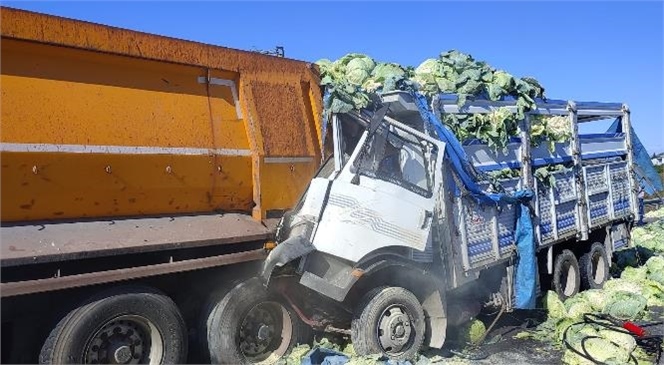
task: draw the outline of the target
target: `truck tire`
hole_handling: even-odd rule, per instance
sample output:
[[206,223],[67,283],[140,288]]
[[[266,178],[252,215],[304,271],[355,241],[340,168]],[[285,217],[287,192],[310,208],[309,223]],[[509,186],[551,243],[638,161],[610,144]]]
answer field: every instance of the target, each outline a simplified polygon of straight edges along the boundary
[[562,301],[578,293],[580,289],[580,277],[579,264],[574,254],[570,250],[566,249],[558,253],[555,260],[552,285],[554,290]]
[[175,364],[187,362],[187,332],[183,318],[174,302],[166,296],[150,288],[134,287],[122,287],[105,292],[93,297],[67,314],[50,333],[41,350],[38,361],[42,364],[126,363],[139,364]]
[[394,360],[409,360],[414,358],[422,347],[425,334],[425,318],[422,306],[414,294],[404,288],[383,286],[373,289],[364,296],[357,307],[352,322],[351,339],[357,354],[362,356],[381,353]]
[[212,292],[208,296],[202,306],[198,319],[197,327],[195,335],[197,341],[194,343],[195,351],[195,363],[206,364],[211,363],[210,358],[210,350],[208,344],[208,329],[210,325],[211,314],[217,305],[232,288],[242,282],[238,280],[231,280],[221,284]]
[[270,364],[276,362],[298,344],[309,343],[312,337],[311,328],[302,322],[294,311],[282,303],[281,298],[269,293],[256,277],[234,286],[216,305],[211,312],[207,322],[207,337],[210,361],[214,364]]
[[601,289],[609,276],[609,264],[607,255],[603,244],[596,242],[591,245],[590,250],[579,258],[581,281],[584,289]]

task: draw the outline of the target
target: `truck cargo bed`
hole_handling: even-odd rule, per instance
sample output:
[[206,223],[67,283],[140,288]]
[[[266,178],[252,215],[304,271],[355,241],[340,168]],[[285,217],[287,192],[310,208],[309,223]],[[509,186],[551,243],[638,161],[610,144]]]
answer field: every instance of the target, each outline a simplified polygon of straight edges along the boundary
[[[630,167],[632,163],[628,134],[622,133],[602,133],[578,135],[578,124],[612,118],[628,118],[628,108],[622,104],[590,102],[575,103],[559,100],[537,101],[537,109],[530,114],[560,115],[569,117],[572,136],[568,142],[555,144],[551,151],[545,142],[533,148],[525,136],[511,138],[504,151],[497,151],[478,140],[468,140],[461,145],[469,162],[478,172],[487,172],[503,169],[520,169],[521,177],[504,179],[497,181],[477,181],[483,191],[491,191],[496,184],[508,194],[526,188],[524,170],[531,176],[538,167],[566,164],[566,171],[552,172],[555,180],[551,186],[538,179],[532,179],[530,188],[534,193],[533,201],[535,238],[538,249],[571,239],[586,239],[589,232],[632,219],[635,211],[635,185]],[[448,189],[455,192],[453,226],[458,227],[456,237],[464,270],[480,269],[499,261],[511,259],[515,252],[516,206],[512,204],[486,204],[463,192],[463,183],[454,177]],[[515,101],[494,102],[483,100],[470,100],[462,107],[458,107],[456,98],[443,95],[432,103],[436,112],[443,114],[487,113],[498,108],[516,110]],[[384,101],[389,102],[397,119],[422,126],[420,112],[412,97],[406,92],[394,92],[384,96]],[[625,243],[623,239],[611,240],[610,250],[621,249]],[[475,179],[487,179],[478,173]]]

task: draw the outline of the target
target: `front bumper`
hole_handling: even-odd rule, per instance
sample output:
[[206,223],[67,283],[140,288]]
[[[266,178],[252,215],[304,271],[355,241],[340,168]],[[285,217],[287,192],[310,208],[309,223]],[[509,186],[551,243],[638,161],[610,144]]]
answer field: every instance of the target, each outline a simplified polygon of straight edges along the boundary
[[292,261],[308,254],[314,250],[314,247],[305,236],[300,235],[290,237],[278,245],[273,249],[265,260],[260,275],[263,285],[268,286],[269,282],[273,272],[276,267],[281,267]]

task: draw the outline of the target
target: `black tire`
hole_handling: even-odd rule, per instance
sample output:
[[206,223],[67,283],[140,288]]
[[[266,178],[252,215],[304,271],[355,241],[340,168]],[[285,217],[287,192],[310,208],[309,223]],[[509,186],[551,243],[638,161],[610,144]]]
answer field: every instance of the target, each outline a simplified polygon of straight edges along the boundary
[[591,246],[589,251],[583,255],[579,260],[581,279],[582,284],[584,289],[601,289],[609,277],[610,266],[604,245],[595,241]]
[[[268,292],[257,278],[253,278],[237,285],[231,290],[216,304],[211,312],[207,321],[207,336],[210,361],[214,364],[265,364],[274,363],[286,354],[296,345],[311,342],[312,334],[311,328],[302,322],[295,312],[288,306],[284,305],[282,298]],[[264,340],[261,344],[258,337],[263,328],[267,328],[265,332],[268,337],[272,331],[272,341]],[[250,322],[260,316],[264,318],[256,323]]]
[[[174,302],[167,296],[151,288],[133,287],[120,287],[100,294],[90,299],[67,314],[50,333],[41,350],[38,361],[42,364],[58,364],[109,363],[114,354],[119,359],[139,356],[139,363],[152,363],[179,364],[187,361],[187,331],[183,318]],[[149,343],[149,348],[145,348],[145,343]]]
[[[409,291],[400,287],[378,287],[368,292],[361,300],[355,311],[352,323],[351,339],[356,353],[362,356],[381,353],[393,360],[410,360],[414,358],[422,347],[425,333],[425,320],[423,308],[418,299]],[[391,336],[387,338],[384,331],[385,327],[389,327],[392,333],[402,338],[397,340]],[[393,316],[395,319],[386,319]]]
[[574,254],[569,250],[565,249],[558,254],[555,259],[552,285],[554,290],[562,301],[578,293],[580,289],[580,279],[579,264]]
[[196,351],[196,363],[206,364],[211,363],[210,358],[210,349],[208,345],[208,340],[207,335],[212,312],[217,305],[234,286],[241,282],[237,280],[233,280],[225,283],[216,288],[212,293],[208,294],[207,300],[203,304],[198,319],[197,326],[195,347]]

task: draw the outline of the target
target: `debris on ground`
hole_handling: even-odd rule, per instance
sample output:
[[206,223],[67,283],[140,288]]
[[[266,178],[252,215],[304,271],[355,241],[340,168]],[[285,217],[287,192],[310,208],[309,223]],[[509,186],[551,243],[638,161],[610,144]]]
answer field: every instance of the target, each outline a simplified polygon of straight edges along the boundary
[[[645,217],[652,221],[646,226],[634,228],[632,232],[635,247],[614,253],[614,277],[607,281],[601,289],[592,289],[581,292],[562,302],[554,291],[547,291],[541,301],[543,312],[540,321],[523,329],[532,320],[526,315],[537,311],[524,311],[518,316],[513,313],[506,315],[516,323],[499,322],[480,349],[474,346],[486,330],[485,322],[477,318],[454,329],[454,339],[447,342],[443,350],[427,350],[411,361],[391,361],[378,355],[360,357],[356,355],[348,338],[336,342],[324,337],[312,347],[305,345],[297,346],[280,364],[310,364],[305,360],[321,348],[334,352],[325,364],[334,365],[348,364],[355,365],[375,364],[406,365],[451,364],[457,365],[476,364],[511,364],[515,363],[584,365],[605,364],[654,364],[658,351],[664,351],[661,336],[664,332],[664,241],[660,241],[664,236],[664,207],[656,211],[647,213]],[[645,336],[640,337],[624,327],[635,329],[625,323],[630,323],[645,331]],[[515,324],[523,322],[521,326]]]

